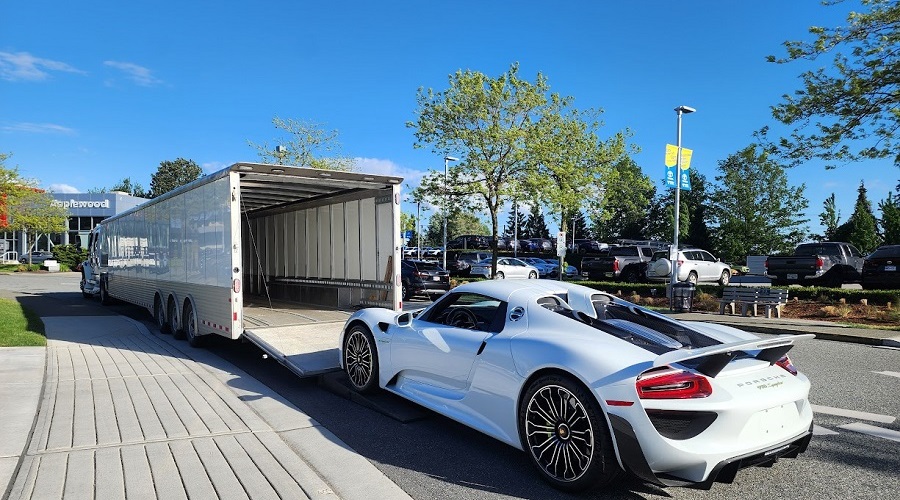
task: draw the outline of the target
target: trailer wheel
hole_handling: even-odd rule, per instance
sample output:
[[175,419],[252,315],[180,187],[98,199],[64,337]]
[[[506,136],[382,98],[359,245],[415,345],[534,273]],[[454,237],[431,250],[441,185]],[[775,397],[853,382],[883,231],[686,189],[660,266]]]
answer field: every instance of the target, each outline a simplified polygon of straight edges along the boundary
[[184,339],[184,331],[180,328],[178,316],[178,308],[174,300],[170,297],[166,311],[166,317],[168,321],[169,329],[175,339]]
[[165,310],[161,298],[157,295],[154,301],[154,318],[156,322],[157,326],[161,333],[172,333],[166,320]]
[[196,348],[202,346],[203,339],[199,332],[199,326],[194,308],[192,302],[188,301],[185,305],[185,309],[183,317],[184,321],[184,327],[183,329],[189,345]]

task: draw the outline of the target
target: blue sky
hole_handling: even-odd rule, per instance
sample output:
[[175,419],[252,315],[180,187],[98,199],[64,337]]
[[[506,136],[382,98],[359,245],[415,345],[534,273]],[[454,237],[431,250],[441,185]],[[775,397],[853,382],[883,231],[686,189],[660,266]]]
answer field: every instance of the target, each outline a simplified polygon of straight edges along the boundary
[[[782,42],[808,38],[808,27],[843,25],[848,11],[861,8],[856,0],[828,8],[813,0],[733,2],[692,0],[539,2],[535,1],[376,2],[360,1],[199,1],[67,2],[56,0],[0,3],[0,151],[14,153],[7,166],[18,166],[22,174],[59,193],[111,186],[127,176],[147,188],[160,162],[185,156],[210,172],[239,161],[258,161],[257,152],[246,144],[270,141],[279,135],[270,122],[274,116],[312,121],[338,131],[345,154],[357,158],[362,171],[403,175],[413,187],[428,169],[443,170],[441,155],[414,147],[413,131],[404,125],[414,117],[417,88],[447,89],[449,75],[460,69],[478,70],[495,78],[518,61],[521,76],[531,80],[542,71],[554,92],[575,97],[576,108],[603,108],[604,132],[609,135],[628,127],[633,133],[632,142],[643,150],[635,159],[654,180],[662,180],[665,144],[676,142],[676,105],[689,105],[698,111],[683,118],[683,145],[694,150],[692,165],[714,183],[717,163],[753,142],[752,133],[767,124],[778,130],[769,109],[800,85],[801,64],[778,65],[765,62],[766,55],[783,55]],[[873,206],[898,184],[900,171],[888,162],[866,162],[828,171],[819,162],[797,167],[788,173],[793,184],[805,183],[811,230],[819,229],[818,214],[826,197],[835,192],[843,221],[851,215],[859,183],[864,180]]]

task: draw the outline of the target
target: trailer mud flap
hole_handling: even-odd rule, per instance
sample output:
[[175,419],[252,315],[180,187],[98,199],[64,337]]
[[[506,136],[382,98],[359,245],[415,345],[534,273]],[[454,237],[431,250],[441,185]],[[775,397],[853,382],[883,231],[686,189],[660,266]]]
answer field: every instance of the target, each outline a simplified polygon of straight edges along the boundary
[[300,377],[308,377],[340,370],[339,338],[344,321],[322,322],[308,324],[272,327],[260,327],[245,329],[243,335],[247,340],[257,345],[267,354]]

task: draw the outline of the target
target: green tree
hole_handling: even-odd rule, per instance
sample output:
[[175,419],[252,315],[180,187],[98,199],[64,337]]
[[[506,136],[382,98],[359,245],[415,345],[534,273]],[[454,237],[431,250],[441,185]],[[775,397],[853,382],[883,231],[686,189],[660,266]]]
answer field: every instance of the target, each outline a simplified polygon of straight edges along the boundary
[[137,183],[133,183],[130,177],[126,177],[110,188],[110,191],[115,191],[124,192],[136,197],[146,198],[149,197],[149,192],[145,191],[141,184]]
[[60,204],[56,203],[52,196],[38,187],[37,181],[21,177],[17,167],[7,168],[5,164],[12,154],[0,153],[0,199],[5,207],[5,231],[21,231],[24,235],[23,249],[30,253],[33,243],[40,234],[64,232],[67,228],[67,210]]
[[895,245],[900,244],[900,194],[894,195],[888,193],[887,197],[879,203],[879,208],[881,212],[882,216],[880,223],[882,230],[883,244],[890,245]]
[[518,209],[518,206],[516,202],[513,209],[509,212],[507,220],[502,232],[503,236],[511,238],[515,236],[521,237],[521,232],[525,217]]
[[[787,157],[798,163],[813,158],[825,159],[828,168],[854,160],[892,157],[900,167],[900,148],[895,138],[900,125],[900,115],[897,111],[897,96],[900,73],[900,4],[895,0],[862,0],[862,4],[871,8],[869,12],[849,13],[846,26],[832,28],[810,27],[811,41],[785,41],[786,57],[768,56],[769,62],[784,63],[800,60],[816,61],[817,66],[825,56],[832,56],[832,65],[802,73],[803,88],[795,91],[793,96],[785,95],[783,103],[773,107],[773,118],[787,125],[796,127],[788,138],[781,139],[777,145]],[[826,0],[825,5],[841,3]]]
[[617,239],[643,239],[647,229],[648,208],[653,198],[655,191],[652,180],[642,172],[639,166],[628,157],[617,163],[607,178],[599,202],[591,204],[589,210],[592,215],[593,233],[599,241],[611,242]]
[[202,174],[202,170],[193,160],[189,160],[182,158],[178,158],[173,161],[162,161],[156,173],[153,174],[150,185],[150,198],[156,198],[166,193],[200,178]]
[[520,239],[539,238],[549,238],[549,230],[543,213],[541,208],[538,204],[533,203],[528,213],[523,224],[520,220],[520,226],[519,235]]
[[[460,210],[457,210],[450,213],[447,223],[447,227],[448,241],[460,235],[468,234],[481,235],[488,234],[489,230],[486,224],[482,221],[473,213]],[[424,238],[427,239],[429,245],[440,247],[443,243],[443,219],[440,213],[436,213],[430,218]]]
[[[498,218],[501,208],[515,195],[521,196],[522,185],[532,160],[529,156],[529,139],[536,137],[532,132],[548,105],[549,85],[543,75],[538,73],[534,84],[518,77],[518,64],[512,64],[507,72],[494,79],[475,70],[458,71],[449,77],[449,88],[444,91],[425,90],[420,88],[417,95],[416,119],[406,124],[415,130],[415,148],[431,147],[432,151],[444,157],[449,154],[461,154],[462,160],[449,166],[450,174],[445,181],[444,173],[435,171],[425,177],[421,185],[436,200],[442,201],[436,205],[443,205],[445,198],[457,210],[487,210],[491,227],[489,232],[495,242],[499,232]],[[493,263],[496,267],[496,248]]]
[[263,162],[281,165],[290,165],[330,170],[351,171],[355,169],[354,159],[343,156],[337,130],[325,130],[322,124],[306,121],[290,119],[285,120],[275,116],[272,121],[273,125],[281,132],[281,136],[272,141],[274,145],[267,142],[258,145],[248,140],[248,145],[257,150],[258,155]]
[[558,220],[560,231],[568,232],[568,214],[580,209],[588,199],[596,199],[596,193],[602,189],[615,165],[631,161],[628,154],[639,150],[635,147],[628,147],[627,142],[630,132],[621,132],[606,140],[601,140],[598,134],[601,124],[598,118],[602,111],[594,110],[581,111],[570,109],[572,98],[553,94],[535,126],[528,129],[528,149],[529,167],[522,183],[525,190],[535,194],[535,198]]
[[846,223],[840,226],[836,232],[835,236],[838,241],[845,241],[851,243],[865,255],[881,245],[881,238],[878,233],[877,220],[873,213],[872,206],[867,197],[867,190],[862,180],[858,189],[858,195],[853,212]]
[[835,235],[837,230],[840,225],[840,212],[837,208],[835,194],[833,193],[823,202],[823,211],[819,215],[820,224],[824,227],[824,232],[820,239],[827,241],[834,241]]
[[[692,245],[709,250],[716,254],[720,253],[709,232],[707,211],[710,198],[705,177],[695,169],[689,169],[689,176],[692,190],[682,190],[680,197],[679,209],[679,244]],[[663,241],[672,241],[674,236],[674,208],[675,202],[674,189],[664,186],[662,190],[657,192],[650,203],[645,232],[645,238]]]
[[586,217],[582,210],[578,209],[579,210],[573,210],[566,214],[566,219],[572,223],[570,232],[567,236],[570,242],[576,239],[592,239],[593,236]]
[[720,175],[716,177],[718,187],[713,190],[710,213],[716,247],[722,259],[728,261],[741,261],[748,255],[768,255],[774,253],[789,252],[798,243],[804,240],[807,234],[805,225],[808,221],[800,217],[808,205],[803,193],[805,185],[794,187],[790,186],[783,166],[770,159],[766,152],[758,153],[756,146],[749,146],[718,163]]
[[719,251],[712,236],[709,225],[709,208],[712,202],[712,195],[707,185],[706,177],[694,169],[690,174],[691,182],[691,190],[683,193],[680,201],[687,206],[687,218],[684,223],[688,227],[684,237],[679,239],[680,243],[710,250],[718,255]]

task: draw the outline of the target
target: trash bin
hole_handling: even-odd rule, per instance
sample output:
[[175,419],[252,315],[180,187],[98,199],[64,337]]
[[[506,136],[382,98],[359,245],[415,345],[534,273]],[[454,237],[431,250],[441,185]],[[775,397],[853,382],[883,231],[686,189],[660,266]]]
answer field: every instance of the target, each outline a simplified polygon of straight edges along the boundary
[[689,282],[678,282],[673,285],[670,297],[670,310],[676,312],[690,312],[692,309],[692,303],[696,288],[694,284]]

